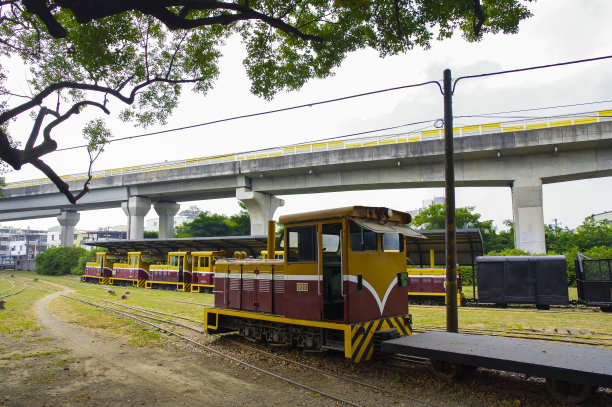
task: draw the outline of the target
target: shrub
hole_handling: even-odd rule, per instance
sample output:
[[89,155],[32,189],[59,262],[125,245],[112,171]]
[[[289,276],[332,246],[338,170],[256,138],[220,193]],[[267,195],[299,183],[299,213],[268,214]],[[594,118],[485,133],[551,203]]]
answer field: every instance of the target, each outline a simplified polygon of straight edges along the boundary
[[84,274],[85,270],[85,266],[87,262],[95,261],[96,257],[96,252],[102,251],[95,248],[91,250],[86,251],[79,256],[77,260],[77,264],[71,270],[71,274],[80,275]]
[[521,249],[509,248],[503,250],[499,252],[493,251],[487,253],[486,256],[531,256],[535,255],[528,252],[524,251]]
[[78,247],[56,247],[48,249],[44,252],[38,255],[35,260],[37,273],[47,275],[62,275],[69,274],[74,267],[78,264],[79,257],[87,251],[85,249]]

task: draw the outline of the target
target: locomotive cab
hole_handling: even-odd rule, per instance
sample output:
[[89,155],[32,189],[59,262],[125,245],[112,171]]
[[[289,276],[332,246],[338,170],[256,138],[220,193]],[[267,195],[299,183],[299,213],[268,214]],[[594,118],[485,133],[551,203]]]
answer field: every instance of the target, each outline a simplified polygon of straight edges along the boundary
[[214,265],[217,258],[228,255],[228,253],[221,251],[203,251],[199,252],[191,252],[193,262],[191,292],[198,292],[202,289],[210,291],[213,287],[214,271]]
[[107,252],[97,252],[95,261],[87,262],[85,268],[85,274],[83,277],[84,281],[89,279],[89,277],[97,277],[98,279],[102,279],[107,277],[111,277],[114,263],[120,260],[117,255],[113,253]]
[[113,280],[122,280],[127,282],[131,282],[136,285],[143,286],[145,280],[149,279],[149,268],[151,264],[159,261],[159,258],[148,252],[127,252],[127,261],[124,263],[115,263],[113,266]]
[[[350,209],[355,213],[320,220],[314,219],[306,220],[282,217],[281,222],[286,221],[285,237],[286,269],[288,291],[297,293],[285,299],[287,317],[302,318],[350,323],[407,313],[407,280],[404,235],[419,236],[403,225],[410,221],[409,215],[391,211],[391,218],[377,215],[374,208],[355,207]],[[326,218],[327,213],[323,212],[316,217]]]

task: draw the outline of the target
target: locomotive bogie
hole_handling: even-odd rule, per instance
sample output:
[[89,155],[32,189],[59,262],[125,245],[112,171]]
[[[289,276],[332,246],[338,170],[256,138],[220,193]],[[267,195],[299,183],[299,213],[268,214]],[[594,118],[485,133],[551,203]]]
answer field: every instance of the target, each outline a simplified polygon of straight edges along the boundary
[[210,334],[236,331],[246,338],[259,341],[267,341],[270,345],[295,347],[307,350],[319,350],[330,349],[342,351],[347,359],[352,359],[355,363],[369,360],[373,357],[377,343],[383,335],[387,338],[411,334],[412,323],[410,314],[398,315],[393,317],[351,324],[322,321],[312,321],[288,318],[270,314],[263,314],[234,310],[207,308],[204,312],[204,330]]

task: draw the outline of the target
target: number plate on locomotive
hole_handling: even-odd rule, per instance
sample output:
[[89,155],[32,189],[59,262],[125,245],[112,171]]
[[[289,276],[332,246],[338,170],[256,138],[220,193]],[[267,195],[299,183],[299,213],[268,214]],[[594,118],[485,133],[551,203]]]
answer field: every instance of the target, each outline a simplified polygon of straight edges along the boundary
[[302,282],[300,282],[296,284],[297,290],[299,292],[308,292],[308,283]]

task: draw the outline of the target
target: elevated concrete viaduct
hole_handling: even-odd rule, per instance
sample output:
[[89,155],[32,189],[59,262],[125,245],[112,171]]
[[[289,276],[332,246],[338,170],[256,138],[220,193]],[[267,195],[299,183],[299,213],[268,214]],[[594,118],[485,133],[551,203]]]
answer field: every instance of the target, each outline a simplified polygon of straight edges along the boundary
[[[252,218],[252,234],[266,234],[261,228],[283,202],[274,196],[356,190],[440,187],[444,186],[444,148],[442,139],[418,141],[320,151],[174,168],[106,176],[92,179],[90,190],[76,205],[70,205],[52,184],[35,185],[5,190],[5,198],[0,199],[0,221],[50,216],[50,211],[79,211],[122,206],[130,219],[130,238],[142,237],[142,222],[152,203],[159,209],[160,218],[165,217],[164,236],[170,235],[174,203],[185,201],[235,197],[244,201]],[[535,253],[545,253],[542,192],[542,184],[612,175],[612,120],[595,123],[520,131],[508,131],[459,137],[455,139],[455,177],[457,186],[508,186],[512,188],[513,212],[516,230],[516,247]],[[78,190],[83,181],[72,181],[71,186]]]

